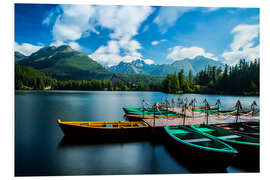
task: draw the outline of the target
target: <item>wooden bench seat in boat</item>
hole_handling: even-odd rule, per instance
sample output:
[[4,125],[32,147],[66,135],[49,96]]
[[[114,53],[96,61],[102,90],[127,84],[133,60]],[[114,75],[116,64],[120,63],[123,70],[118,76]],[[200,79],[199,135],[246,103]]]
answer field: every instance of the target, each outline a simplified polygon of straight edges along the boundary
[[211,139],[207,138],[200,138],[196,139],[184,140],[184,141],[191,143],[204,142],[213,141]]
[[112,128],[113,126],[113,124],[106,124],[106,127],[108,127]]
[[238,138],[242,136],[234,135],[229,135],[227,136],[219,136],[219,138],[224,139],[229,139]]

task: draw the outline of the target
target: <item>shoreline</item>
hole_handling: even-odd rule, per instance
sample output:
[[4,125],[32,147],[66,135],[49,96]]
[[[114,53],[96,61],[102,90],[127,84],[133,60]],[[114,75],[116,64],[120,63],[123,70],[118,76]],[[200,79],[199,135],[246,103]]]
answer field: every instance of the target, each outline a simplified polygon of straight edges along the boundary
[[247,97],[252,96],[260,97],[260,93],[259,95],[255,93],[254,94],[250,93],[251,94],[239,93],[207,93],[201,92],[203,93],[198,92],[194,92],[180,93],[169,93],[161,91],[144,91],[146,90],[138,91],[114,91],[106,90],[108,91],[100,90],[89,90],[67,89],[35,89],[13,89],[16,91],[48,91],[92,91],[109,92],[156,92],[168,94],[173,95],[177,95],[192,94],[196,94],[213,95],[217,95],[234,96],[243,96]]

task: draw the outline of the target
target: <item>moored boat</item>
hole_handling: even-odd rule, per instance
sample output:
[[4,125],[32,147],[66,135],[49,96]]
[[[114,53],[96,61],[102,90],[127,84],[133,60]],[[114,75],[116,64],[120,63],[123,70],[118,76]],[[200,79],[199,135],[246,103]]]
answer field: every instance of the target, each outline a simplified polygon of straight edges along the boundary
[[[136,112],[144,112],[142,111],[148,112],[152,112],[153,113],[154,112],[154,108],[146,108],[132,107],[123,107],[123,109],[125,113]],[[159,111],[162,112],[166,112],[166,110],[160,107],[159,106]],[[156,110],[155,110],[156,112],[158,111]]]
[[65,136],[72,136],[89,137],[98,138],[96,139],[103,138],[108,138],[106,139],[115,138],[129,138],[144,137],[148,135],[149,126],[147,123],[143,122],[84,122],[64,122],[60,120],[56,121],[62,130]]
[[159,108],[135,108],[127,107],[123,107],[124,112],[127,114],[131,114],[144,115],[144,114],[147,115],[154,115],[152,114],[159,115],[165,115],[163,116],[170,115],[180,115],[179,113],[168,110],[166,110]]
[[232,160],[238,153],[235,149],[223,142],[214,138],[207,136],[191,128],[180,125],[176,126],[165,126],[164,128],[169,138],[169,140],[173,145],[174,147],[179,153],[184,155],[183,158],[187,157],[187,158],[196,160],[195,163],[199,163],[198,160],[208,166],[213,166],[226,167],[230,164]]
[[166,115],[157,114],[153,115],[155,114],[139,114],[133,113],[135,114],[125,114],[126,118],[130,120],[139,120],[137,121],[144,119],[148,119],[163,118],[176,118],[181,117],[177,114],[178,115],[174,114],[170,114]]
[[239,133],[253,137],[259,138],[260,136],[259,129],[251,127],[244,123],[224,123],[220,124],[216,124],[215,126],[228,130],[234,131]]
[[209,137],[216,138],[235,148],[239,153],[237,159],[241,161],[258,162],[259,162],[259,146],[260,148],[259,139],[257,138],[251,137],[243,134],[228,130],[218,127],[211,125],[202,124],[200,125],[191,125],[192,128],[209,136]]

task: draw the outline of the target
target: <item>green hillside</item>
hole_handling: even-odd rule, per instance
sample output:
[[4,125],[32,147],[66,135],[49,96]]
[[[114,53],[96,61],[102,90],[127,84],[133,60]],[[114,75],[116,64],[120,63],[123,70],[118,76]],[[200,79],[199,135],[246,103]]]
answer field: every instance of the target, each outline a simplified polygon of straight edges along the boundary
[[68,46],[64,45],[56,48],[55,46],[50,47],[45,47],[34,53],[28,57],[22,60],[17,62],[17,64],[21,65],[34,67],[47,75],[60,80],[80,80],[103,79],[109,79],[112,74],[102,66],[95,61],[88,57],[86,54],[78,52]]
[[15,65],[15,89],[44,89],[48,88],[49,90],[55,83],[56,85],[56,80],[52,78],[47,76],[43,73],[31,67],[27,67],[19,65]]

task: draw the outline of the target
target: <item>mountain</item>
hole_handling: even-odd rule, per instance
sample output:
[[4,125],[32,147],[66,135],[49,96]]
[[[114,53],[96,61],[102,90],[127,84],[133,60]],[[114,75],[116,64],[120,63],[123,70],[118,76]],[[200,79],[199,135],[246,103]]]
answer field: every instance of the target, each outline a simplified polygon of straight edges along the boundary
[[164,64],[160,65],[156,64],[147,64],[142,60],[136,60],[129,63],[124,62],[120,62],[117,66],[112,66],[108,69],[113,73],[134,74],[138,74],[159,75],[165,75],[170,74],[175,72],[177,73],[182,70],[183,68],[186,75],[191,70],[193,74],[195,74],[202,70],[209,65],[224,68],[225,66],[224,64],[218,61],[216,61],[212,59],[201,56],[198,56],[193,59],[185,58],[187,59],[182,60],[178,60],[174,62],[171,64]]
[[21,53],[16,51],[15,54],[15,62],[18,61],[20,61],[26,58],[28,56],[26,56]]
[[111,77],[112,73],[83,53],[78,52],[74,50],[70,47],[66,45],[57,47],[53,46],[47,47],[42,48],[29,56],[25,57],[20,61],[16,59],[17,52],[15,52],[15,60],[16,64],[33,67],[39,70],[47,75],[60,80],[80,80],[103,79],[108,79]]

